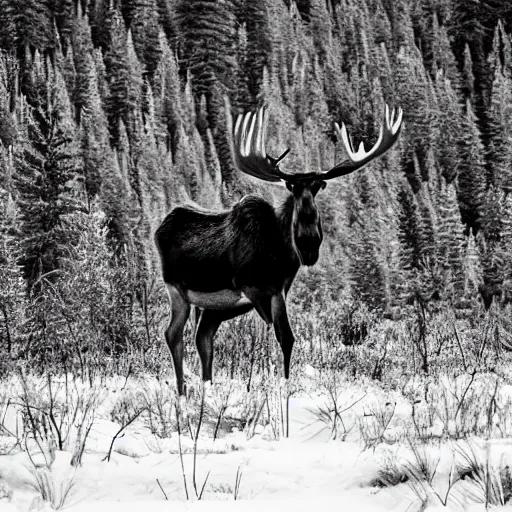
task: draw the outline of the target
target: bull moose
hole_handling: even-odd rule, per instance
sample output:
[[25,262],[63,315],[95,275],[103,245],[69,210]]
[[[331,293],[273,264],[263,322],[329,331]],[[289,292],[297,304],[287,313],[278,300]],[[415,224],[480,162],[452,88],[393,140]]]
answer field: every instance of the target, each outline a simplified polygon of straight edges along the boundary
[[290,173],[280,170],[279,163],[289,150],[285,151],[279,158],[273,158],[266,154],[265,145],[268,120],[265,106],[238,117],[233,131],[232,144],[233,159],[239,171],[268,182],[284,182],[290,193],[281,206],[275,207],[256,195],[245,196],[229,210],[209,213],[193,207],[176,207],[166,217],[155,233],[155,242],[159,251],[164,279],[170,301],[171,319],[164,336],[172,354],[179,396],[184,394],[183,362],[183,330],[193,304],[201,310],[194,337],[201,362],[203,382],[212,380],[213,339],[221,323],[254,309],[267,324],[272,323],[284,357],[284,375],[288,380],[294,336],[288,320],[285,298],[301,265],[312,266],[317,262],[323,237],[320,214],[314,200],[320,189],[324,189],[328,180],[349,174],[361,168],[390,149],[397,140],[402,126],[402,109],[390,111],[386,104],[384,119],[377,141],[369,151],[365,151],[363,142],[355,152],[345,125],[334,127],[345,148],[347,159],[325,172]]

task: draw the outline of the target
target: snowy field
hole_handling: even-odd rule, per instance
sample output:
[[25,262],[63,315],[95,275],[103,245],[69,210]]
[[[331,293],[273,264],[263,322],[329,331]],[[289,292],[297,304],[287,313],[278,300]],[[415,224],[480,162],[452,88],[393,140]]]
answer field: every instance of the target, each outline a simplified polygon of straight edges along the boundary
[[[288,422],[285,403],[286,387],[279,381],[268,383],[273,395],[259,385],[251,395],[238,383],[225,380],[207,388],[199,432],[200,393],[191,394],[178,436],[173,381],[159,382],[155,378],[108,379],[84,383],[63,377],[49,381],[39,377],[14,378],[2,385],[2,416],[0,444],[0,511],[16,511],[65,509],[73,512],[141,509],[162,510],[216,509],[237,510],[256,507],[271,510],[290,506],[295,510],[386,510],[391,511],[442,510],[485,510],[487,505],[506,503],[512,491],[512,477],[508,467],[512,459],[512,442],[507,429],[512,427],[508,414],[512,388],[504,385],[494,395],[495,410],[491,415],[473,399],[474,411],[459,400],[469,394],[467,380],[439,382],[430,400],[406,400],[403,391],[385,391],[368,382],[338,382],[335,393],[307,391],[316,388],[314,372],[310,367],[299,391],[290,393]],[[499,434],[494,440],[465,434],[464,429],[478,431],[476,425],[487,426]],[[475,383],[476,394],[484,397],[488,382],[483,378]]]

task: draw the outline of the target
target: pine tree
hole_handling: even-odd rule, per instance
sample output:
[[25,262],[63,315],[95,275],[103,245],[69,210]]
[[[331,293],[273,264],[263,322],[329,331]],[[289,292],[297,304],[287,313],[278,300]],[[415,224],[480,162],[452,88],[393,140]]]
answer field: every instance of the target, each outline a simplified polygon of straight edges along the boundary
[[391,23],[394,43],[397,50],[403,46],[408,46],[412,44],[414,40],[414,35],[411,17],[410,14],[410,4],[405,0],[394,1],[392,0],[383,0],[382,3],[387,13]]
[[11,113],[14,109],[16,101],[16,89],[18,78],[15,59],[9,55],[4,55],[0,54],[0,148],[3,146],[7,148],[15,143],[17,136],[14,120]]
[[178,37],[180,57],[187,71],[191,73],[194,94],[198,101],[202,95],[208,97],[216,81],[229,90],[234,69],[235,60],[235,54],[232,42],[236,34],[234,8],[231,0],[220,2],[213,0],[179,0],[176,6],[176,19],[179,32]]
[[483,280],[480,290],[486,308],[488,308],[495,297],[501,296],[503,282],[505,277],[504,271],[506,267],[502,250],[503,216],[504,196],[498,187],[491,186],[487,192],[482,212],[482,235],[479,239],[480,244],[481,259],[483,270],[482,276]]
[[461,159],[458,174],[458,197],[461,213],[462,222],[467,225],[466,234],[471,230],[476,234],[480,228],[482,211],[486,184],[486,173],[484,163],[484,150],[479,130],[476,123],[476,119],[468,99],[466,106],[466,113],[462,118],[460,140],[459,138],[460,157]]
[[496,65],[495,76],[492,88],[490,107],[488,111],[488,125],[487,164],[488,171],[487,182],[494,185],[499,186],[507,193],[512,192],[512,148],[510,142],[512,138],[512,79],[510,73],[506,72],[500,65]]
[[272,49],[268,23],[268,15],[266,2],[255,2],[248,0],[241,0],[237,12],[238,23],[243,26],[246,36],[246,47],[244,53],[243,61],[239,63],[239,75],[244,77],[247,81],[247,87],[250,97],[250,103],[241,105],[246,109],[254,107],[260,91],[264,68],[268,66]]
[[141,106],[142,78],[142,70],[135,52],[130,32],[126,33],[123,20],[120,13],[116,11],[112,16],[111,39],[111,44],[105,56],[105,61],[109,86],[109,93],[105,105],[109,122],[112,144],[118,144],[120,135],[118,129],[120,119],[131,132],[133,119],[137,116],[136,110]]
[[465,247],[463,264],[464,270],[464,295],[469,298],[474,298],[479,292],[481,288],[483,280],[483,272],[479,247],[474,235],[470,234],[467,238],[467,242]]
[[157,6],[160,25],[164,32],[167,39],[171,44],[174,49],[174,47],[176,42],[178,29],[177,30],[176,22],[174,14],[174,7],[175,3],[174,0],[157,0]]
[[[75,8],[73,0],[55,0],[52,8],[61,42],[65,55],[71,41],[72,35],[75,29],[75,24],[76,20],[75,13]],[[79,7],[80,2],[78,2]]]
[[388,15],[385,10],[382,4],[382,0],[377,0],[372,4],[374,4],[373,15],[373,24],[375,28],[375,43],[379,45],[383,42],[385,47],[390,43],[392,39],[391,28],[391,24]]
[[502,297],[507,302],[512,302],[512,195],[507,193],[503,199],[503,205],[501,221],[501,238],[500,251],[503,264],[502,270],[503,278],[503,285]]
[[0,147],[0,351],[3,363],[0,367],[0,372],[4,371],[4,364],[7,364],[14,352],[16,346],[22,339],[23,333],[22,328],[26,303],[26,288],[22,271],[17,259],[20,253],[19,243],[16,237],[16,211],[11,188],[11,177],[13,169],[12,149],[6,150]]
[[464,282],[463,267],[463,226],[461,222],[460,213],[457,200],[457,194],[453,183],[443,185],[439,200],[439,223],[438,246],[438,255],[442,268],[447,276],[446,280],[449,287],[456,293],[460,293],[463,289]]
[[25,60],[26,50],[43,52],[55,48],[55,37],[49,0],[0,0],[0,25],[2,29],[0,33],[0,47],[9,50],[14,49],[19,60],[28,64]]
[[397,196],[398,206],[397,212],[398,222],[398,258],[399,276],[397,282],[397,298],[401,301],[407,301],[414,291],[411,285],[411,279],[417,269],[419,270],[422,253],[422,244],[419,236],[420,228],[420,224],[419,209],[416,198],[407,181],[401,181]]
[[436,145],[439,162],[442,170],[442,174],[448,183],[452,183],[456,179],[458,170],[460,165],[460,158],[458,142],[459,141],[462,128],[462,117],[457,96],[455,91],[450,81],[446,78],[442,72],[438,72],[436,80],[436,88],[439,105],[440,115],[438,116],[439,122],[439,129],[437,135]]
[[171,155],[176,155],[178,139],[177,135],[180,124],[185,121],[182,110],[182,97],[178,69],[178,63],[167,42],[163,33],[160,34],[161,59],[155,73],[153,90],[155,105],[156,139],[159,144],[164,144],[167,150],[171,152]]
[[[145,71],[151,80],[160,59],[160,55],[158,13],[157,0],[130,0],[123,3],[126,25],[132,34],[134,46],[136,52],[139,60],[143,65]],[[125,14],[128,10],[130,14]]]
[[434,69],[438,72],[442,72],[443,74],[450,82],[455,91],[459,91],[460,87],[461,77],[458,69],[456,60],[452,50],[446,26],[439,26],[437,15],[434,19],[434,30],[436,34],[433,40],[434,45],[433,49],[434,63]]
[[475,77],[473,71],[473,62],[470,48],[467,44],[464,49],[463,60],[462,76],[461,85],[461,91],[465,99],[471,101],[474,105],[475,97]]
[[74,235],[63,228],[62,222],[65,216],[83,207],[80,181],[83,174],[76,141],[76,130],[73,124],[70,104],[62,77],[58,71],[54,70],[49,62],[39,62],[36,55],[33,74],[33,94],[31,99],[33,107],[27,121],[28,138],[15,154],[14,174],[17,201],[20,213],[20,231],[22,255],[20,259],[26,279],[31,287],[41,276],[59,268],[59,261]]
[[[405,148],[404,157],[406,164],[406,172],[415,192],[421,187],[413,173],[419,171],[422,180],[428,179],[427,157],[435,139],[437,119],[436,106],[433,102],[430,79],[426,74],[421,59],[421,55],[416,48],[404,48],[399,52],[395,69],[397,92],[401,108],[404,112],[404,121],[408,127],[407,134],[403,138],[402,142]],[[416,157],[418,161],[418,166],[414,161]]]
[[382,235],[378,219],[377,208],[364,209],[360,198],[354,198],[348,213],[352,220],[348,235],[351,256],[349,274],[354,295],[373,308],[387,309],[386,277],[381,256]]

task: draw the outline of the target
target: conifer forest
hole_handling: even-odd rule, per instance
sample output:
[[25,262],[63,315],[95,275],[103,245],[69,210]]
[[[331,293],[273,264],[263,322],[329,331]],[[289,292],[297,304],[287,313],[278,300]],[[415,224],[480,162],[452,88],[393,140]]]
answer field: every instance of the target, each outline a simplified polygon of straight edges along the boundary
[[[94,456],[94,428],[106,418],[128,435],[134,424],[162,443],[192,439],[193,477],[180,470],[176,494],[161,475],[150,499],[187,498],[218,498],[220,484],[195,487],[198,444],[231,436],[234,425],[249,438],[288,438],[305,392],[327,397],[330,406],[316,405],[315,421],[328,430],[330,442],[358,444],[362,451],[401,444],[413,455],[410,464],[401,465],[392,456],[381,457],[375,478],[364,481],[365,488],[403,486],[416,502],[427,503],[441,476],[448,482],[448,494],[436,494],[443,505],[462,506],[468,502],[504,505],[512,498],[512,474],[508,466],[486,458],[482,442],[512,437],[512,49],[512,1],[499,0],[0,0],[0,438],[13,440],[6,451],[0,441],[0,504],[2,500],[2,469],[28,455],[35,484],[29,490],[4,480],[19,511],[35,496],[56,510],[69,498],[53,480],[53,461],[69,452],[74,472]],[[370,148],[376,141],[386,105],[403,109],[403,128],[395,147],[363,169],[331,181],[317,196],[324,236],[318,264],[300,270],[287,299],[289,320],[296,337],[289,382],[282,379],[282,354],[273,332],[253,312],[223,323],[215,338],[214,379],[206,401],[201,386],[201,368],[194,343],[194,314],[185,327],[185,356],[188,387],[188,427],[180,416],[171,357],[164,337],[170,310],[153,233],[176,205],[191,205],[214,211],[227,210],[247,194],[256,194],[277,206],[289,195],[286,187],[255,180],[237,171],[232,154],[232,118],[266,104],[269,110],[268,153],[276,156],[291,148],[279,166],[286,172],[326,171],[342,159],[343,147],[333,126],[344,122],[355,143]],[[458,461],[432,470],[430,446],[449,441],[467,443],[449,452]],[[107,459],[126,456],[114,431],[103,453]],[[250,488],[250,468],[240,483],[236,467],[234,497]],[[378,403],[359,402],[359,395],[380,397]],[[179,443],[182,464],[187,452]]]

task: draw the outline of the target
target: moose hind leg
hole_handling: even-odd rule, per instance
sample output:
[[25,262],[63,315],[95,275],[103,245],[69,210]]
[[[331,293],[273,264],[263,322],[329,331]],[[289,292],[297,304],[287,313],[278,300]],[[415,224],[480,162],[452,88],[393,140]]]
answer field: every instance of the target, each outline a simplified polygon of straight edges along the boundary
[[203,381],[212,381],[213,346],[213,339],[223,319],[222,311],[208,310],[203,310],[199,319],[195,337],[195,341],[201,362],[202,370],[202,377]]
[[184,349],[183,344],[183,331],[190,312],[190,305],[186,302],[178,291],[174,286],[167,284],[167,288],[169,296],[171,309],[171,319],[168,327],[165,332],[165,338],[170,350],[173,362],[176,378],[178,394],[181,396],[184,395],[183,362]]
[[281,347],[283,353],[285,378],[288,379],[289,377],[291,358],[294,342],[294,336],[289,323],[285,300],[283,294],[276,294],[271,298],[272,321],[274,326],[276,337]]

